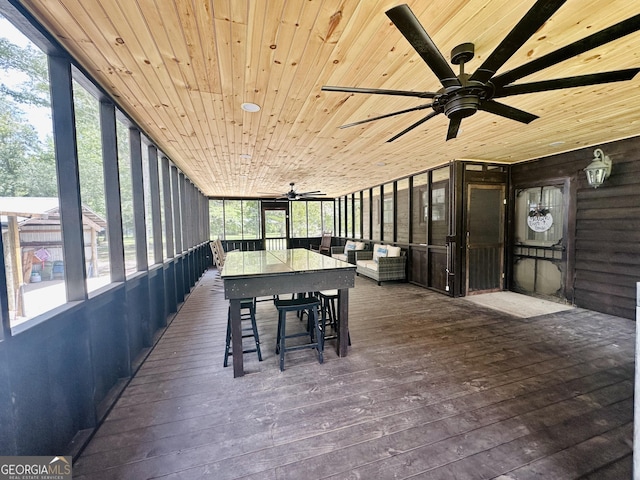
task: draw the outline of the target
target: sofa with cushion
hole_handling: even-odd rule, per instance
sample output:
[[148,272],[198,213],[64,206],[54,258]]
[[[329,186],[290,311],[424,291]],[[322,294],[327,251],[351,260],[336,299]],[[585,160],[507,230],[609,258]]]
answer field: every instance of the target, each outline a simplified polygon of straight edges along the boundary
[[377,281],[379,286],[383,281],[398,280],[406,280],[406,256],[404,251],[399,247],[388,245],[378,244],[374,244],[371,251],[360,251],[356,252],[356,273],[359,275],[364,275]]
[[367,246],[366,242],[361,242],[347,241],[344,246],[337,246],[331,247],[331,254],[332,258],[333,258],[353,264],[356,264],[356,259],[355,257],[356,251],[361,251],[366,250]]

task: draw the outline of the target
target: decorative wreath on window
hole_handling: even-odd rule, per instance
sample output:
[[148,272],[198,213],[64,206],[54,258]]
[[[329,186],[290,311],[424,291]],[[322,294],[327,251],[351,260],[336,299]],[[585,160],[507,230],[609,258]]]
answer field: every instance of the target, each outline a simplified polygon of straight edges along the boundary
[[528,214],[529,217],[544,217],[550,212],[549,209],[542,206],[539,206],[534,209],[530,210]]

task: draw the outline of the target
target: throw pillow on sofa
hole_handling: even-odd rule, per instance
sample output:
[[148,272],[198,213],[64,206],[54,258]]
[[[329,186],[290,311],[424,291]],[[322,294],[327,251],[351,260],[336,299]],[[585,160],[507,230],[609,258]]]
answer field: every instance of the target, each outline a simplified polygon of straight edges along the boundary
[[401,248],[396,246],[387,246],[387,257],[399,257],[401,254]]
[[347,254],[349,250],[356,250],[356,246],[355,242],[349,241],[347,241],[345,245],[344,253],[345,255]]
[[388,251],[388,250],[387,246],[379,246],[376,251],[376,252],[374,256],[374,260],[377,264],[379,262],[379,258],[382,257],[387,257]]

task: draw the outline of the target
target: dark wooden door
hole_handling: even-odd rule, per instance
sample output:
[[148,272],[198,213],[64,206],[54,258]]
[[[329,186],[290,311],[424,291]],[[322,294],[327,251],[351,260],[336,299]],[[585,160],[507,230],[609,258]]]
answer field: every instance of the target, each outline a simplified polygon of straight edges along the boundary
[[504,227],[505,205],[505,189],[504,185],[482,184],[469,184],[467,192],[466,219],[466,289],[468,294],[502,290],[504,275]]

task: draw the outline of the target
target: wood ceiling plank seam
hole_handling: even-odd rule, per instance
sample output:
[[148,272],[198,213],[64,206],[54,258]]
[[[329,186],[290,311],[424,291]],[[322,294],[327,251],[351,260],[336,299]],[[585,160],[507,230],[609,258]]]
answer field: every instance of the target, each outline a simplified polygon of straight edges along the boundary
[[[180,8],[173,2],[163,2],[161,10],[156,1],[144,11],[147,25],[155,47],[155,51],[159,53],[161,59],[165,64],[169,63],[176,73],[171,75],[171,79],[167,79],[167,83],[174,86],[175,98],[182,110],[177,112],[178,121],[184,121],[186,132],[182,139],[182,148],[187,148],[193,160],[202,163],[205,149],[200,138],[205,134],[200,125],[197,105],[192,97],[199,97],[199,93],[193,93],[193,86],[198,83],[191,68],[192,58],[187,44],[189,40],[180,21]],[[149,25],[160,25],[164,26],[155,32]],[[184,8],[189,9],[189,4],[187,0],[180,3]],[[168,30],[174,33],[170,40],[166,34]],[[163,48],[170,54],[162,55]],[[195,180],[194,174],[194,182],[198,182],[199,188],[201,180]],[[177,32],[183,33],[180,36]]]
[[[369,8],[368,2],[361,0],[350,16],[345,15],[344,26],[341,32],[337,32],[339,36],[331,54],[333,61],[326,66],[327,71],[323,71],[321,75],[329,85],[336,85],[341,84],[344,75],[351,75],[354,68],[354,61],[347,61],[348,56],[359,58],[363,47],[369,45],[379,31],[388,32],[392,27],[381,6],[389,3],[382,0],[377,0],[375,8]],[[364,57],[361,61],[368,62]]]
[[[273,151],[278,150],[286,150],[286,147],[274,141],[276,132],[286,130],[284,129],[278,129],[282,114],[271,114],[266,120],[257,136],[256,149],[262,157],[266,155],[273,156]],[[291,171],[278,171],[274,176],[274,170],[269,168],[270,160],[263,162],[265,172],[265,176],[268,176],[268,182],[272,191],[285,191],[283,186],[292,180],[292,176]],[[303,26],[314,21],[315,15],[311,14],[307,13],[303,14],[298,21],[300,24],[295,36],[299,36],[301,31],[311,32]],[[295,60],[297,64],[295,68],[297,74],[302,69],[308,68],[312,70],[312,64],[308,63],[310,59],[301,57]],[[293,100],[289,98],[291,92],[290,88],[285,92],[279,91],[280,98],[287,97],[287,104]],[[299,82],[297,79],[289,78],[289,85]],[[309,40],[308,36],[304,43],[306,49]],[[292,159],[288,158],[289,165]],[[288,59],[287,64],[291,63]]]
[[242,118],[239,114],[239,104],[236,100],[238,95],[237,91],[243,87],[236,80],[236,75],[245,73],[237,69],[243,70],[242,64],[237,59],[239,49],[234,43],[234,25],[233,2],[219,1],[214,8],[214,23],[216,35],[216,50],[220,59],[219,75],[223,92],[221,108],[221,116],[225,129],[224,143],[226,144],[225,161],[234,166],[226,171],[226,176],[223,180],[224,186],[232,184],[233,171],[237,169],[235,151],[236,139],[241,138],[241,129],[238,133],[238,124],[242,122]]
[[[596,6],[601,6],[601,2],[594,0],[590,2],[569,2],[559,9],[544,26],[540,32],[536,32],[532,38],[537,40],[532,48],[528,43],[513,56],[511,62],[501,70],[505,71],[551,52],[621,21],[639,13],[638,6],[632,7],[633,2],[622,1],[617,4],[610,3],[605,11],[601,11],[595,16]],[[590,51],[582,55],[590,56]],[[546,76],[542,78],[551,78],[551,76]],[[547,68],[543,72],[548,72]]]
[[[389,80],[396,79],[401,79],[400,83],[396,80],[394,83],[384,82],[384,87],[392,89],[406,89],[403,78],[414,78],[420,75],[413,74],[407,70],[406,73],[398,75],[388,75]],[[446,25],[450,19],[449,15],[458,14],[469,2],[460,2],[450,11],[453,12],[446,17],[440,16],[440,22],[430,22],[426,28],[433,29],[433,23],[440,25]],[[396,108],[391,108],[385,111],[383,105],[389,105],[390,101],[384,102],[379,102],[376,96],[375,102],[382,108],[376,110],[372,116],[408,108],[408,106],[401,105]],[[414,62],[413,70],[419,69],[418,74],[422,73],[422,69],[424,69],[424,75],[428,77],[430,73],[428,68],[418,57],[418,61]],[[416,10],[416,16],[419,18],[431,18],[429,10],[433,8],[433,4],[427,4],[426,8],[420,10]],[[370,99],[365,99],[353,110],[365,111],[370,109],[370,104],[374,101]],[[411,124],[418,119],[425,115],[423,113],[417,113],[404,116],[407,120],[407,125]],[[342,121],[342,123],[347,123],[347,118],[354,120],[359,119],[366,119],[368,115],[364,115],[354,112]],[[396,63],[395,67],[396,71],[400,65],[406,63],[401,55]],[[437,82],[435,76],[431,74],[431,81]],[[436,88],[425,88],[426,91],[439,89],[436,85]],[[348,113],[346,108],[342,107],[342,113]],[[376,78],[375,72],[371,72],[371,77]],[[448,53],[442,52],[446,59]],[[412,103],[417,106],[418,102],[415,101]],[[474,11],[478,8],[474,5],[473,9]],[[398,102],[398,99],[394,97],[394,101]],[[446,11],[450,12],[449,5]],[[439,9],[438,12],[443,12],[443,9]],[[352,106],[357,102],[351,102]],[[411,47],[408,53],[411,54]],[[457,34],[457,29],[453,31]],[[422,87],[417,90],[423,90]],[[357,81],[351,83],[358,83]],[[488,2],[482,2],[485,4]],[[423,2],[421,5],[424,6]]]
[[231,33],[231,57],[233,64],[233,83],[232,108],[234,137],[233,142],[233,148],[230,148],[231,154],[230,162],[234,163],[239,160],[239,151],[242,147],[243,137],[243,130],[244,112],[239,106],[244,102],[244,91],[246,68],[246,59],[245,55],[246,51],[245,41],[247,37],[247,25],[245,19],[243,24],[235,20],[238,16],[233,14],[241,5],[245,11],[244,15],[246,18],[246,2],[231,2],[232,17],[230,33]]
[[[328,123],[338,126],[353,120],[365,119],[368,115],[357,113],[359,111],[367,111],[372,103],[377,104],[382,101],[389,105],[393,102],[403,102],[397,97],[390,98],[382,96],[373,95],[368,98],[364,96],[355,95],[354,101],[344,103]],[[381,86],[380,78],[384,78],[384,88],[397,88],[404,85],[390,85],[386,83],[397,78],[414,78],[419,75],[400,75],[400,67],[405,68],[407,63],[405,56],[396,52],[397,45],[390,48],[385,46],[384,61],[380,62],[379,73],[374,73],[377,77],[372,86],[368,83],[362,86],[371,87]],[[416,100],[408,100],[404,102],[410,101],[413,103],[397,108],[388,107],[388,110],[376,110],[376,114],[387,113],[416,105]],[[378,29],[384,33],[383,38],[389,37],[389,31],[396,31],[395,27],[389,21],[389,29]],[[413,61],[422,72],[423,68],[428,73],[428,68],[419,58]],[[389,41],[373,41],[377,45],[383,45]],[[358,53],[358,57],[372,57],[372,55]],[[359,82],[346,80],[342,85]],[[399,35],[399,42],[407,43],[403,37]],[[437,88],[426,88],[425,90],[436,90]],[[409,45],[410,53],[414,52]],[[438,82],[434,75],[433,81]],[[344,102],[345,96],[340,101]],[[335,118],[339,117],[338,123]]]
[[[401,99],[378,96],[348,102],[335,112],[330,111],[344,99],[338,95],[315,98],[313,80],[320,86],[340,67],[345,68],[344,76],[360,81],[380,81],[378,76],[395,67],[399,73],[385,76],[382,88],[405,87],[423,77],[434,77],[409,45],[405,51],[417,58],[409,63],[389,56],[387,44],[373,50],[370,45],[348,44],[348,32],[343,32],[324,64],[313,65],[308,58],[322,59],[329,47],[306,37],[305,62],[299,61],[295,75],[285,75],[277,84],[279,89],[287,88],[285,97],[277,97],[279,118],[296,124],[282,126],[268,121],[269,107],[261,111],[257,129],[252,125],[245,125],[243,144],[257,139],[270,149],[257,149],[261,163],[251,162],[251,170],[262,164],[266,177],[270,170],[280,170],[289,178],[309,166],[330,186],[322,191],[350,192],[370,186],[376,177],[380,184],[453,158],[471,158],[514,162],[637,135],[640,115],[636,107],[639,79],[627,82],[508,97],[505,103],[541,116],[528,126],[483,111],[463,121],[459,138],[444,142],[447,120],[440,116],[391,144],[384,143],[387,132],[406,127],[408,118],[388,119],[354,130],[336,131],[336,121],[342,115],[371,115],[371,111],[395,106]],[[106,37],[114,30],[110,23],[119,24],[109,13],[116,0],[102,0],[103,14],[88,1],[86,9],[100,13],[96,18],[85,19],[85,11],[66,11],[81,3],[74,0],[39,2],[24,0],[38,18],[54,30],[69,50],[106,90],[115,92],[117,101],[149,134],[167,145],[157,143],[162,152],[185,164],[200,176],[207,170],[203,163],[214,136],[204,122],[195,130],[200,141],[178,138],[174,123],[180,120],[170,107],[151,111],[143,98],[156,96],[179,112],[182,98],[164,98],[163,92],[139,92],[141,80],[136,84],[121,71],[137,69],[145,71],[145,65],[129,65],[121,48]],[[609,2],[572,0],[565,5],[504,64],[503,69],[523,63],[638,13],[640,4],[623,0]],[[482,38],[483,18],[491,23],[496,45],[513,26],[501,21],[501,9],[529,8],[535,0],[517,3],[500,0],[456,0],[447,2],[412,0],[410,4],[429,33],[443,50],[455,41]],[[530,76],[520,82],[638,66],[640,34],[635,33]],[[219,183],[225,182],[225,191],[237,194],[231,173],[236,166],[230,161],[233,142],[215,142],[221,158],[208,162]],[[214,111],[214,118],[206,118],[212,125],[220,120],[221,129],[226,129],[223,102],[230,92],[221,90],[218,96],[194,98],[195,112],[185,112],[196,123],[196,112]],[[395,29],[383,13],[389,4],[368,1],[351,2],[345,7],[363,9],[354,23],[361,25],[360,38],[367,38],[369,25],[360,16],[382,17],[381,23]],[[252,58],[245,66],[245,89],[263,73]],[[280,18],[264,18],[261,30],[277,32]],[[329,59],[341,48],[348,53],[337,68]],[[229,1],[224,0],[222,10],[234,21],[238,21]],[[194,63],[192,75],[199,81],[204,67]],[[171,81],[182,78],[174,71],[157,76]],[[257,184],[243,179],[240,192],[246,192]],[[245,51],[251,50],[249,37],[263,33],[248,30]],[[103,65],[120,66],[117,78]],[[566,142],[561,148],[547,145],[558,138]],[[331,170],[329,160],[345,167],[342,171]],[[405,38],[395,32],[397,38],[395,56]],[[374,30],[371,42],[382,43]],[[476,59],[467,66],[470,72],[477,63]],[[323,6],[334,8],[336,4],[324,1]],[[374,167],[379,160],[388,164],[383,167]],[[292,61],[298,45],[286,59]],[[300,42],[300,31],[291,41]],[[58,17],[47,22],[40,17]],[[300,102],[306,92],[310,92],[305,102]],[[218,73],[220,65],[211,65]],[[338,28],[346,24],[344,17]]]
[[[261,145],[262,138],[269,138],[277,125],[278,119],[274,106],[278,95],[277,86],[282,75],[282,64],[287,58],[282,52],[286,48],[283,31],[287,30],[287,20],[291,14],[287,12],[287,2],[282,0],[277,2],[269,2],[268,8],[264,12],[264,18],[261,41],[255,40],[254,45],[258,45],[260,52],[257,56],[258,77],[262,83],[256,87],[262,92],[262,107],[264,111],[259,112],[258,125],[254,150],[262,163],[271,163],[274,159],[266,148]],[[268,184],[263,184],[260,190],[265,191],[271,188]],[[265,174],[273,176],[273,169],[269,169]],[[290,3],[289,8],[294,4]],[[275,191],[280,191],[281,187]]]
[[[218,116],[221,120],[223,127],[220,132],[221,135],[220,140],[223,145],[226,145],[226,151],[221,159],[231,165],[233,165],[231,158],[234,152],[233,148],[235,137],[235,131],[233,127],[234,109],[234,104],[233,93],[234,89],[233,80],[233,67],[231,37],[230,2],[221,1],[216,4],[213,11],[214,15],[215,46],[218,58],[218,73],[222,90],[221,101],[217,112]],[[223,183],[226,186],[232,184],[231,179],[231,168],[228,168],[226,174],[223,178],[219,179],[219,183]],[[223,4],[226,8],[227,14],[223,18],[219,15],[224,12],[215,8]]]
[[[317,138],[318,132],[325,128],[327,123],[326,119],[327,113],[323,111],[317,112],[321,90],[322,82],[317,77],[313,78],[307,75],[307,81],[306,85],[310,92],[304,100],[302,106],[297,114],[296,121],[300,123],[302,119],[312,119],[310,120],[305,120],[306,125],[305,134],[298,135],[296,139],[291,139],[294,145],[301,143],[309,148]],[[362,29],[358,38],[363,45],[370,45],[380,43],[373,38],[378,34],[376,29],[367,27],[367,34]],[[330,57],[334,56],[334,49],[330,50],[326,49],[324,57],[320,59],[325,65],[329,63]],[[350,28],[358,30],[358,26],[351,26],[350,22],[346,22],[343,32]],[[361,52],[354,47],[356,57],[362,57]],[[345,16],[349,20],[354,17],[355,13]],[[369,25],[369,17],[364,21],[365,25]],[[339,44],[342,40],[340,37],[335,44]]]
[[[192,64],[196,66],[193,77],[190,81],[195,83],[196,88],[190,89],[189,96],[193,106],[201,137],[198,149],[201,164],[207,166],[202,168],[201,172],[208,172],[208,176],[199,175],[199,182],[208,187],[215,182],[218,178],[212,157],[221,157],[223,151],[215,146],[220,144],[212,139],[212,125],[207,114],[207,108],[213,110],[212,104],[215,93],[215,74],[214,78],[214,88],[211,88],[211,81],[209,77],[210,68],[207,59],[211,57],[210,42],[202,39],[201,32],[207,29],[208,23],[212,20],[211,6],[209,2],[192,2],[182,2],[185,6],[176,8],[184,13],[177,13],[176,17],[179,21],[181,30],[185,39],[185,46]],[[196,10],[196,4],[201,5],[202,9]],[[217,91],[221,91],[218,85]]]
[[[307,112],[312,111],[311,109],[316,108],[314,104],[318,101],[316,95],[309,95],[301,110],[301,116],[305,116],[313,120],[308,121],[304,132],[299,135],[297,139],[293,139],[293,148],[298,144],[304,144],[307,149],[312,148],[308,144],[317,142],[319,138],[319,133],[326,123],[323,119],[327,115],[323,111],[306,115],[302,112]],[[368,28],[373,31],[368,20],[373,17],[372,13],[358,24],[366,27],[361,27],[357,25],[352,25],[351,19],[356,17],[355,13],[344,15],[349,21],[342,21],[345,26],[342,32],[348,32],[350,28],[359,33],[359,37],[365,44],[370,37],[363,33],[364,29]],[[325,56],[326,60],[322,62],[326,69],[331,56],[335,57],[335,48],[325,51]],[[318,95],[323,82],[316,78],[312,84],[312,91],[317,89]],[[339,40],[335,43],[338,46],[344,37],[341,33]],[[314,164],[316,167],[318,160]],[[331,191],[327,192],[332,195]],[[357,7],[360,8],[360,3]]]
[[224,31],[217,30],[218,20],[231,19],[230,2],[227,0],[212,0],[212,18],[209,26],[213,34],[212,49],[216,62],[211,68],[211,75],[216,78],[221,92],[213,95],[212,107],[213,117],[218,125],[217,132],[217,136],[214,140],[220,155],[215,159],[213,168],[220,171],[211,188],[213,189],[226,188],[231,184],[229,163],[231,156],[231,144],[229,140],[228,126],[225,120],[225,99],[226,95],[224,91],[222,73],[224,69],[221,63],[220,45],[224,42]]
[[[94,37],[91,42],[77,42],[76,38],[85,38],[89,26],[93,25],[94,29],[102,34],[104,29],[93,23],[95,14],[90,14],[86,9],[87,3],[74,2],[70,0],[65,5],[59,4],[65,14],[57,16],[51,11],[48,16],[44,12],[48,11],[46,5],[39,5],[44,11],[34,9],[43,24],[47,25],[48,19],[65,18],[57,23],[60,25],[58,31],[65,31],[69,34],[58,38],[69,50],[83,67],[90,71],[95,71],[95,81],[102,85],[105,90],[113,93],[115,98],[122,99],[117,103],[121,103],[127,98],[134,99],[135,95],[124,82],[118,84],[113,77],[108,78],[109,68],[101,68],[97,63],[97,59],[102,58],[107,65],[119,65],[120,61],[110,60],[107,55],[110,50],[114,59],[119,59],[118,55],[114,52],[110,42],[104,35],[99,35],[98,38]],[[130,108],[127,113],[142,126],[146,124],[142,112]],[[82,54],[88,45],[94,46],[98,54],[94,55],[90,53]],[[77,25],[77,30],[81,31],[84,35],[77,35],[69,30],[73,25]],[[106,48],[99,48],[98,42],[102,37]],[[71,19],[68,15],[72,15],[70,6],[75,8],[76,15]],[[82,18],[86,19],[84,29],[78,20]],[[92,70],[90,66],[92,62],[96,66]],[[166,114],[167,120],[172,118]],[[49,7],[56,5],[49,3]],[[126,108],[124,103],[121,108]],[[158,139],[163,136],[157,135]]]
[[231,13],[233,21],[231,25],[232,42],[234,65],[234,98],[233,109],[235,125],[235,143],[229,147],[232,153],[231,162],[236,165],[233,172],[235,184],[242,180],[243,189],[239,190],[244,196],[250,193],[244,190],[246,184],[244,180],[249,173],[250,159],[242,158],[241,154],[249,154],[250,146],[249,134],[252,122],[257,120],[263,112],[250,113],[241,109],[240,105],[250,100],[248,95],[247,80],[249,73],[249,58],[250,38],[252,34],[249,27],[249,16],[252,10],[250,2],[232,2],[231,7]]
[[211,1],[205,2],[194,2],[194,5],[201,5],[201,8],[196,10],[195,16],[198,23],[198,30],[201,40],[203,61],[205,68],[203,81],[206,82],[208,94],[201,93],[201,97],[207,126],[206,141],[209,153],[206,161],[210,176],[206,184],[213,185],[222,177],[220,170],[215,168],[223,157],[224,149],[222,145],[219,127],[215,112],[216,95],[220,97],[221,89],[218,75],[217,60],[214,43],[207,33],[213,30],[213,6]]
[[[36,8],[32,5],[25,2],[25,6],[45,25],[52,30],[74,58],[86,58],[81,52],[87,52],[90,47],[92,52],[86,54],[89,59],[103,58],[106,64],[112,64],[103,53],[103,50],[98,49],[94,41],[90,39],[80,22],[70,19],[71,14],[66,6],[59,2],[50,2],[46,5],[38,6],[40,9]],[[108,91],[113,91],[116,85],[108,85],[112,82],[104,82],[104,75],[98,74],[96,80]],[[78,63],[85,68],[90,71],[89,62],[79,60]],[[98,72],[104,71],[94,60],[93,64]],[[59,15],[53,12],[61,12]],[[58,21],[63,18],[68,19]]]
[[[124,2],[124,11],[122,2],[115,2],[108,14],[111,20],[115,20],[118,26],[113,25],[114,32],[118,33],[118,38],[123,38],[122,49],[123,57],[128,56],[124,61],[130,61],[132,65],[142,65],[145,59],[149,59],[149,50],[153,51],[153,48],[144,49],[139,33],[129,22],[137,14],[139,18],[142,13],[137,7],[138,3]],[[171,103],[166,100],[163,101],[159,95],[161,91],[169,98],[171,98],[171,91],[163,87],[163,83],[155,74],[158,69],[154,69],[153,74],[144,76],[138,75],[128,81],[128,77],[120,76],[123,82],[128,84],[130,88],[134,88],[133,92],[137,102],[143,110],[149,112],[147,117],[140,125],[147,125],[153,128],[154,122],[154,117],[158,110],[172,110]],[[181,112],[178,111],[176,115],[167,115],[171,119],[167,130],[173,128],[177,136],[172,140],[169,136],[168,143],[160,145],[162,149],[172,151],[177,157],[173,160],[185,173],[189,173],[189,166],[184,160],[184,154],[175,148],[181,145],[186,151],[190,151],[183,144],[189,133],[180,119]],[[144,20],[145,31],[151,36],[151,32]],[[141,63],[136,60],[137,57],[142,58]],[[150,83],[155,76],[157,82]],[[173,108],[175,112],[175,103]]]
[[[142,38],[138,36],[142,33],[131,26],[130,21],[137,13],[139,19],[141,13],[137,7],[137,2],[124,2],[116,1],[109,12],[103,11],[112,24],[113,32],[121,41],[119,50],[114,52],[120,59],[133,65],[141,66],[141,62],[137,59],[149,59],[149,53],[145,50]],[[157,88],[149,83],[150,75],[131,76],[133,82],[129,83],[126,76],[119,75],[123,82],[138,88],[133,91],[138,102],[145,110],[149,106],[160,105],[162,101]],[[178,127],[176,131],[180,133],[181,122],[173,121],[173,126]],[[146,33],[151,37],[151,33],[144,21]],[[165,88],[164,93],[169,96],[169,92]],[[124,4],[125,10],[120,9]],[[181,134],[187,133],[185,129]],[[84,5],[88,3],[83,0]],[[104,38],[108,43],[108,38]],[[168,116],[173,119],[172,115]]]
[[[284,7],[283,1],[277,3],[269,2],[252,2],[248,22],[248,36],[246,44],[246,64],[247,72],[244,90],[248,100],[253,101],[261,106],[261,111],[254,113],[245,113],[245,130],[248,134],[247,147],[243,144],[243,148],[251,149],[251,174],[247,176],[247,188],[251,188],[253,192],[270,190],[268,183],[273,170],[269,168],[273,160],[268,152],[260,148],[261,139],[266,136],[270,119],[272,115],[267,98],[267,87],[269,80],[271,51],[270,46],[275,44],[276,35],[280,13]],[[271,23],[271,28],[267,28],[271,21],[277,23]]]
[[201,145],[203,149],[201,153],[203,171],[207,172],[206,178],[199,180],[206,185],[211,185],[217,180],[213,167],[213,158],[221,156],[222,150],[217,147],[218,143],[214,141],[213,136],[219,136],[216,122],[211,120],[208,112],[213,110],[214,90],[221,90],[216,82],[217,76],[213,74],[210,64],[215,57],[212,51],[212,43],[207,35],[213,20],[210,1],[191,1],[191,7],[193,11],[193,26],[194,34],[190,41],[192,46],[191,52],[192,65],[197,65],[194,75],[196,83],[197,93],[191,92],[198,99],[201,112],[197,118],[200,128],[202,139]]
[[[309,71],[306,67],[308,61],[314,62],[315,54],[306,55],[312,38],[316,38],[314,34],[314,27],[322,10],[320,2],[315,4],[307,3],[302,5],[296,23],[295,38],[302,37],[303,41],[292,41],[293,47],[289,50],[285,68],[292,68],[292,74],[283,76],[284,85],[278,87],[281,101],[278,105],[279,109],[276,114],[281,128],[277,128],[266,144],[266,148],[273,148],[273,145],[284,145],[285,150],[289,149],[286,143],[299,135],[296,130],[305,128],[304,124],[298,123],[298,115],[290,115],[291,110],[299,111],[299,108],[294,108],[300,90],[305,84]],[[310,6],[316,7],[310,10]],[[303,97],[306,100],[308,94]],[[306,59],[311,56],[311,60]]]
[[[253,56],[254,47],[259,52],[261,45],[260,40],[264,26],[264,17],[268,2],[249,2],[245,20],[247,26],[246,37],[244,44],[245,72],[242,101],[253,103],[262,107],[259,112],[244,112],[242,121],[243,131],[241,149],[235,153],[239,155],[252,155],[252,164],[255,159],[255,133],[259,128],[261,118],[265,111],[262,101],[263,97],[258,87],[257,80],[259,70],[256,66],[256,61],[259,65],[259,55]],[[241,175],[249,175],[244,170]]]

